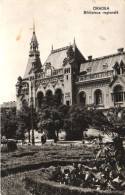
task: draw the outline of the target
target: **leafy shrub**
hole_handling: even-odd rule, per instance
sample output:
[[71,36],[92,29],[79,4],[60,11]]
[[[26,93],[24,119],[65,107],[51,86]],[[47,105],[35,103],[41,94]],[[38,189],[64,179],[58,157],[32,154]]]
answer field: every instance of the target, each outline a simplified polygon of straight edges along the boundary
[[1,152],[4,153],[8,152],[7,144],[5,144],[1,146]]
[[13,141],[9,141],[7,144],[8,151],[11,152],[15,152],[13,151],[17,150],[17,144]]

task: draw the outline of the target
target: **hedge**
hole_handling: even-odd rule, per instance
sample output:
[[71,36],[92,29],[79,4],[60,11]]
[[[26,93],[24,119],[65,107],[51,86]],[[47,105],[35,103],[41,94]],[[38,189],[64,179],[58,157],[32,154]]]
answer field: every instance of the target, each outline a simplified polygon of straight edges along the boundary
[[117,191],[100,191],[87,188],[83,188],[70,186],[65,186],[67,185],[57,183],[52,181],[48,181],[41,179],[40,180],[36,179],[30,178],[28,176],[24,179],[26,183],[26,189],[28,189],[32,194],[39,195],[103,195],[123,195],[124,193],[125,192]]
[[[88,159],[80,161],[81,160],[65,160],[60,159],[60,160],[44,161],[43,161],[39,163],[33,163],[32,165],[30,161],[30,164],[27,164],[19,166],[16,165],[16,167],[2,169],[1,172],[1,177],[4,177],[9,175],[10,174],[15,174],[21,172],[27,171],[41,169],[39,168],[44,167],[46,168],[50,166],[56,166],[58,165],[63,166],[68,165],[74,163],[80,163],[86,165],[87,165],[91,162],[95,162],[95,160],[91,160],[91,161]],[[102,160],[101,159],[100,164],[104,162],[104,160]]]

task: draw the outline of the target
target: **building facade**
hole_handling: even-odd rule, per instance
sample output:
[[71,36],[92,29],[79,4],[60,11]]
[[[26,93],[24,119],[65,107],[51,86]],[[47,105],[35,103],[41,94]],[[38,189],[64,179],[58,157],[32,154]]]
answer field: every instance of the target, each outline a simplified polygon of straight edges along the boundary
[[41,107],[42,101],[46,96],[57,95],[62,103],[68,105],[80,104],[85,105],[91,106],[93,105],[99,109],[109,109],[110,107],[119,106],[125,107],[125,53],[123,48],[118,49],[117,53],[110,55],[94,59],[90,55],[87,60],[79,50],[75,42],[72,45],[54,50],[53,46],[50,54],[44,64],[42,65],[40,58],[40,53],[38,49],[38,42],[36,36],[34,29],[30,45],[29,57],[25,73],[23,78],[19,77],[16,85],[17,105],[17,110],[20,110],[23,104],[31,105],[31,101],[36,109],[38,109]]

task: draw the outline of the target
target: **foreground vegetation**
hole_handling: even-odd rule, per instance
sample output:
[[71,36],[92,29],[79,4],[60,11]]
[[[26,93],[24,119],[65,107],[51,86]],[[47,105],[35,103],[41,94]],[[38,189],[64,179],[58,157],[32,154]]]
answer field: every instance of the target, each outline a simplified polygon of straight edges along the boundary
[[101,155],[100,152],[100,146],[96,144],[86,146],[82,144],[52,145],[46,145],[41,146],[18,146],[18,150],[14,152],[2,152],[2,168],[1,172],[2,180],[2,195],[12,195],[31,194],[38,195],[43,194],[47,195],[51,194],[54,195],[83,194],[123,194],[125,191],[125,169],[117,164],[116,163],[113,150],[107,162],[106,152],[106,148],[101,148]]

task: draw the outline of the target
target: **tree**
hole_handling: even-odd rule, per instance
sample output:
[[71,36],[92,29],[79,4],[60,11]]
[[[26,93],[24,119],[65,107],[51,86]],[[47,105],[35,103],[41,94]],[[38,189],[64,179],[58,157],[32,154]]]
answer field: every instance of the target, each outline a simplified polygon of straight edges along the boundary
[[123,108],[119,106],[118,107],[112,108],[111,107],[108,113],[108,119],[112,125],[112,131],[116,132],[120,135],[125,136],[125,108]]
[[58,134],[60,129],[63,129],[64,122],[64,118],[69,117],[67,116],[69,111],[69,106],[68,106],[61,104],[59,99],[58,95],[54,95],[56,96],[50,96],[45,98],[42,103],[41,108],[38,112],[38,118],[37,116],[38,122],[38,128],[42,130],[47,130],[48,134],[48,138],[56,138],[57,141],[58,139]]
[[83,131],[84,131],[91,126],[97,129],[102,130],[103,130],[110,127],[111,125],[111,124],[108,120],[106,116],[104,115],[103,111],[94,109],[88,109],[88,107],[87,106],[75,105],[70,107],[68,120],[64,121],[66,122],[64,123],[67,128],[66,130],[67,134],[67,139],[82,139],[83,135]]
[[68,141],[69,139],[72,140],[79,140],[83,138],[83,131],[87,128],[88,128],[90,122],[88,117],[87,116],[87,107],[75,105],[76,106],[71,106],[69,112],[69,117],[66,119],[65,120],[64,124],[66,128],[67,137]]
[[[59,131],[62,127],[63,123],[63,121],[61,117],[60,113],[57,109],[53,107],[53,108],[48,107],[48,109],[44,109],[44,110],[38,112],[38,121],[39,119],[38,127],[42,129],[43,130],[45,130],[46,129],[48,133],[48,137],[50,138],[54,138],[56,135],[58,140],[58,135]],[[58,133],[57,134],[57,135],[54,134]]]
[[98,128],[96,129],[100,129],[104,130],[106,128],[111,127],[111,124],[109,120],[108,122],[108,119],[106,115],[105,116],[102,110],[92,109],[93,110],[88,110],[87,115],[88,113],[88,116],[91,122],[90,123],[92,126]]
[[[18,110],[17,117],[17,121],[18,127],[16,133],[16,135],[18,139],[24,139],[24,135],[26,131],[27,132],[28,130],[29,136],[29,141],[30,143],[30,138],[31,122],[31,108],[30,108],[26,105],[25,104],[19,112]],[[38,128],[37,127],[37,114],[34,108],[33,110],[33,119],[34,129]]]
[[6,136],[7,139],[12,138],[14,138],[16,134],[17,127],[16,112],[16,108],[10,108],[9,110],[5,108],[1,108],[1,132],[2,136]]
[[39,110],[37,118],[39,122],[38,123],[37,125],[40,130],[47,130],[48,134],[49,139],[50,138],[53,138],[54,136],[54,126],[51,116],[51,109],[50,108],[46,109],[48,108],[41,110]]

